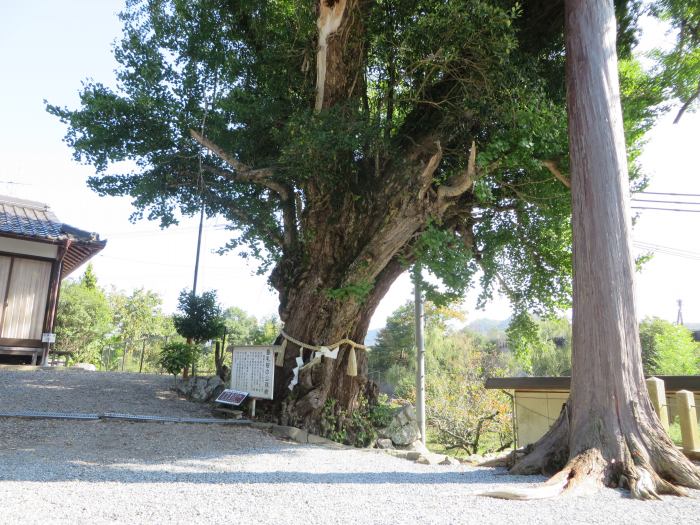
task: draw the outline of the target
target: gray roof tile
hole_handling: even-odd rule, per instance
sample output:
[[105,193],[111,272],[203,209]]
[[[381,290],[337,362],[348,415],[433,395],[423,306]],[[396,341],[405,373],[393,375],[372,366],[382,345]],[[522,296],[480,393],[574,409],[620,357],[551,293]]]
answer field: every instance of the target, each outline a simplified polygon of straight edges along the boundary
[[4,234],[48,240],[58,240],[71,239],[81,241],[99,241],[99,235],[87,232],[62,223],[50,209],[48,205],[38,202],[0,195],[0,235]]

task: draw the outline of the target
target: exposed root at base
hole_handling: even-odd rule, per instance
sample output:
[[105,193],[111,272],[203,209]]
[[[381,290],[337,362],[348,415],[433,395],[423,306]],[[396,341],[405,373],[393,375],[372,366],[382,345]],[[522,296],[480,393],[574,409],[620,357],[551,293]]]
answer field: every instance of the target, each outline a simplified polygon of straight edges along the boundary
[[572,459],[563,469],[541,485],[536,487],[497,491],[488,491],[477,495],[501,499],[524,500],[547,499],[567,493],[573,493],[577,495],[591,494],[602,488],[606,463],[598,450],[589,450]]
[[[594,493],[605,486],[613,488],[618,487],[628,488],[633,499],[645,500],[661,500],[660,495],[687,496],[687,492],[682,488],[661,477],[652,466],[646,454],[633,437],[627,437],[624,460],[616,464],[614,460],[610,461],[606,460],[598,449],[590,449],[571,459],[561,471],[544,483],[537,487],[484,492],[476,495],[503,499],[524,500],[545,499],[565,494],[586,495]],[[700,473],[696,470],[688,470],[688,466],[681,460],[673,471],[664,473],[673,481],[694,488],[700,488]]]

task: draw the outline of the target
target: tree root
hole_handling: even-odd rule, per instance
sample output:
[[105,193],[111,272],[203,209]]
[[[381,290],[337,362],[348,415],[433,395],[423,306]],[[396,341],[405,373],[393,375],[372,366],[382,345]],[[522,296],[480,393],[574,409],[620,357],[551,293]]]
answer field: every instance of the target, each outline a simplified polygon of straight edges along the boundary
[[[478,495],[503,499],[523,500],[544,499],[566,494],[585,495],[593,493],[605,486],[613,488],[620,487],[629,489],[632,498],[643,500],[659,500],[661,495],[686,496],[687,492],[681,486],[700,489],[700,471],[676,449],[666,434],[657,434],[652,427],[638,437],[634,434],[625,435],[614,453],[603,454],[600,447],[587,449],[571,458],[561,470],[544,483],[533,488],[511,489],[485,492]],[[560,458],[563,450],[568,448],[568,424],[558,420],[547,435],[536,443],[531,453],[524,457],[512,467],[510,473],[542,473],[553,464],[553,458]]]
[[562,470],[540,485],[535,487],[507,490],[483,492],[477,495],[502,499],[525,500],[546,499],[558,496],[565,493],[588,494],[594,492],[603,486],[604,461],[599,451],[595,450],[588,450],[569,461]]

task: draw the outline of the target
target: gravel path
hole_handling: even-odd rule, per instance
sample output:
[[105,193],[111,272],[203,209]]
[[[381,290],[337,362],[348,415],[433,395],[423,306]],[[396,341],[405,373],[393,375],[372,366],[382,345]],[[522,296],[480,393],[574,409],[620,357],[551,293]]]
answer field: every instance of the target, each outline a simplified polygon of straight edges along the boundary
[[[595,497],[568,497],[543,501],[521,502],[495,500],[469,495],[505,483],[530,484],[538,479],[502,475],[504,471],[456,466],[424,466],[372,451],[342,450],[280,441],[263,432],[245,427],[111,421],[70,421],[0,418],[0,523],[171,523],[302,524],[363,523],[389,524],[458,523],[501,524],[582,523],[700,524],[700,493],[694,491],[691,498],[666,498],[661,502],[639,502],[628,499],[622,491],[605,490]],[[7,410],[51,410],[93,412],[109,411],[198,417],[210,415],[206,408],[177,398],[168,390],[173,378],[159,376],[59,371],[18,372],[0,369],[0,401]]]

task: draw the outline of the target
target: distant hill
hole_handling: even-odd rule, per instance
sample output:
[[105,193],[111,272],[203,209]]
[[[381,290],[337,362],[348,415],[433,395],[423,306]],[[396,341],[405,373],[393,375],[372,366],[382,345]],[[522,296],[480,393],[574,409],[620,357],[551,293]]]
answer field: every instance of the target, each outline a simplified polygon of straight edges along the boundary
[[509,326],[510,319],[498,320],[483,318],[470,322],[467,326],[468,329],[474,332],[486,335],[493,331],[503,331]]

